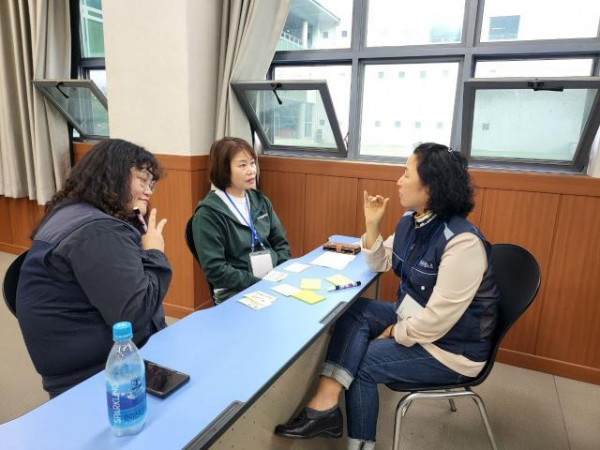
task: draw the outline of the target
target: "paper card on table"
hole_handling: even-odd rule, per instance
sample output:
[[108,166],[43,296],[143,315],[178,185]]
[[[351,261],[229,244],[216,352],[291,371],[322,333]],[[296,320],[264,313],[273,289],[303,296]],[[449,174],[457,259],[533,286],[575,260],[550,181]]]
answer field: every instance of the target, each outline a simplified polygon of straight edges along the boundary
[[300,291],[292,295],[294,297],[307,303],[312,304],[319,302],[326,299],[326,297],[322,295],[316,293],[312,291],[304,290],[300,290]]
[[269,273],[262,278],[264,280],[276,282],[280,281],[284,279],[289,275],[275,270],[271,270]]
[[336,274],[326,278],[326,280],[334,285],[346,285],[354,282],[352,280],[341,274]]
[[255,291],[244,295],[246,296],[246,297],[257,301],[262,302],[272,303],[276,298],[276,297],[265,293],[261,291]]
[[253,309],[258,310],[271,305],[271,302],[263,301],[259,301],[251,298],[245,297],[237,301]]
[[301,279],[300,289],[304,290],[317,290],[321,289],[321,279],[303,278],[305,279]]
[[298,263],[293,263],[286,267],[284,267],[284,270],[291,271],[289,272],[299,273],[309,267],[309,266],[304,264]]
[[349,263],[355,259],[356,255],[338,253],[326,251],[315,259],[309,263],[311,264],[328,267],[338,270],[343,270]]
[[276,286],[271,287],[271,289],[285,296],[289,296],[294,294],[300,291],[301,290],[297,288],[288,284],[283,283],[285,284],[274,285]]

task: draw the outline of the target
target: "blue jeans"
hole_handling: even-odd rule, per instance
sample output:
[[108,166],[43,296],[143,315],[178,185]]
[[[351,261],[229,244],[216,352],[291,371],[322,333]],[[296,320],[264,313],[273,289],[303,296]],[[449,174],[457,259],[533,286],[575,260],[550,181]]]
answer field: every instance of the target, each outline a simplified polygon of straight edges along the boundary
[[445,366],[434,358],[418,344],[408,348],[399,344],[392,338],[375,339],[389,326],[397,322],[397,317],[394,306],[389,303],[360,298],[337,321],[330,341],[324,366],[321,374],[336,379],[346,388],[346,403],[348,434],[350,438],[366,441],[375,441],[376,426],[379,407],[377,384],[386,384],[396,382],[431,384],[457,383],[470,379]]

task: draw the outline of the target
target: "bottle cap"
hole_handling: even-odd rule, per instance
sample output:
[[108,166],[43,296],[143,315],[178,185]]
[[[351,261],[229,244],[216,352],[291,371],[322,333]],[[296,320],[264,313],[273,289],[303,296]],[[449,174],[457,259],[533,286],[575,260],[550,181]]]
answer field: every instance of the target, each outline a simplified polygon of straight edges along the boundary
[[127,321],[123,321],[117,323],[113,325],[113,341],[122,341],[131,339],[133,336],[131,323]]

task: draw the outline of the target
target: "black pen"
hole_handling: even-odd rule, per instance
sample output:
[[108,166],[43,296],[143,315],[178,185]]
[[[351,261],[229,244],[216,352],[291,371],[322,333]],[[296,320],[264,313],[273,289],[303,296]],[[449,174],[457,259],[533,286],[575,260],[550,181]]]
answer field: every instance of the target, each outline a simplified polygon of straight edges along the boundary
[[134,207],[133,210],[136,217],[139,223],[143,230],[143,233],[146,233],[148,229],[147,226],[147,225],[142,214],[138,207]]
[[330,291],[334,291],[349,288],[356,287],[361,285],[361,281],[358,281],[350,283],[343,285],[336,285],[331,287],[326,290]]

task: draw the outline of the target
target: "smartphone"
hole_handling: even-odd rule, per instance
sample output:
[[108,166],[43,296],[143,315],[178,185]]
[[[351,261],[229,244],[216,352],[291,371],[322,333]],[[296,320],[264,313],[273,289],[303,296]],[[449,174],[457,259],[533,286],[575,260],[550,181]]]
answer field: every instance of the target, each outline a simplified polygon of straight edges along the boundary
[[146,389],[148,393],[163,399],[167,397],[183,385],[188,382],[190,378],[189,375],[182,373],[147,360],[144,359],[146,375]]

